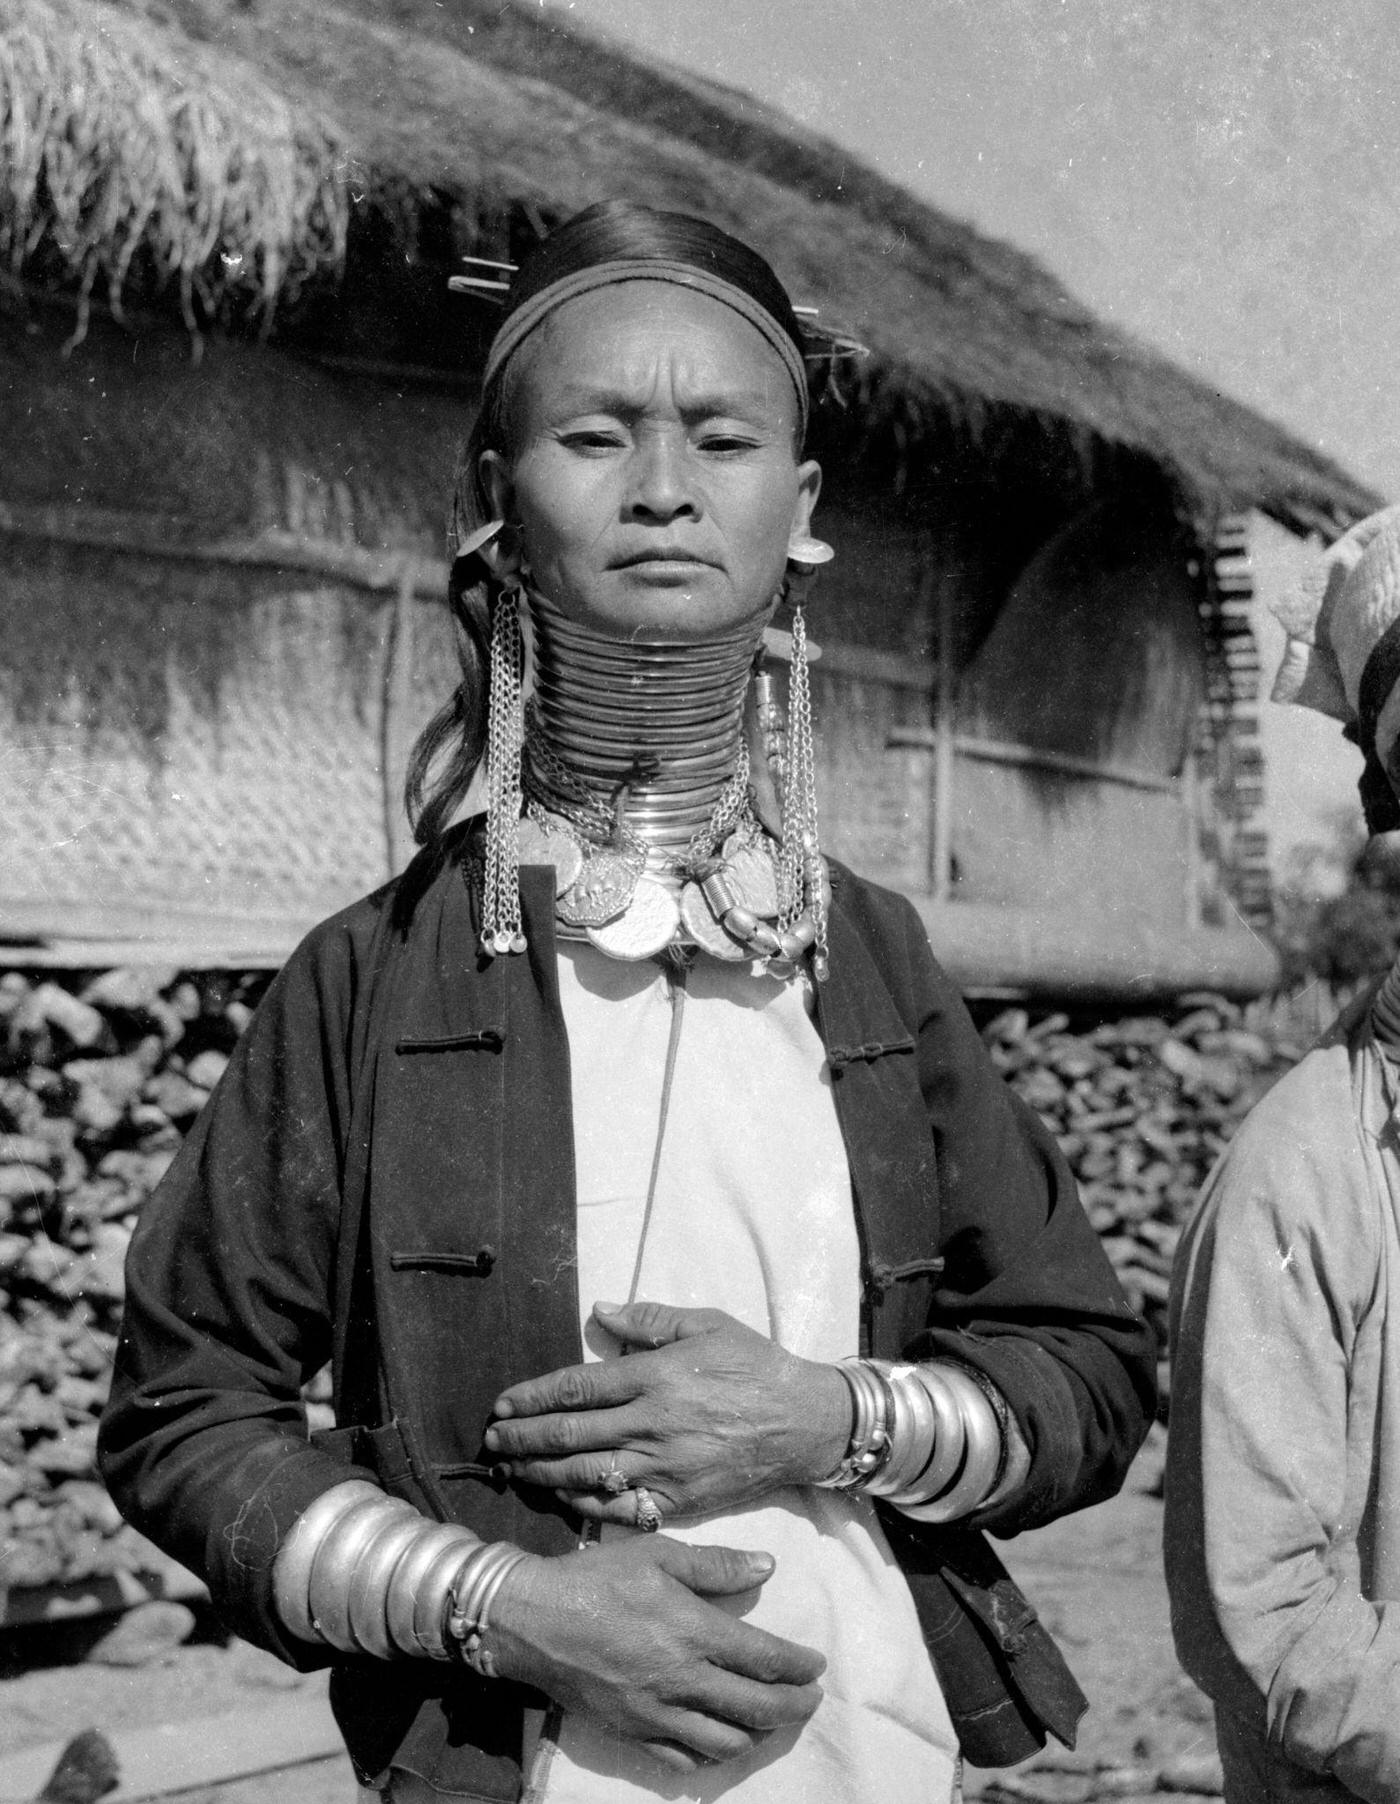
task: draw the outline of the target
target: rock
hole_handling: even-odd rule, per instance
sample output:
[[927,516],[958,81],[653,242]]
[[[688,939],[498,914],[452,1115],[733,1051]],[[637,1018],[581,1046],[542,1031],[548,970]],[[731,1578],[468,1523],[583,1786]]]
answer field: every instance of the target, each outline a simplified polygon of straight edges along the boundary
[[68,1430],[52,1440],[38,1442],[30,1452],[30,1460],[37,1469],[51,1477],[87,1477],[95,1470],[96,1421]]
[[81,1731],[68,1742],[40,1794],[42,1804],[92,1804],[120,1784],[119,1764],[111,1744],[99,1730],[92,1728]]
[[1048,1769],[1037,1768],[1014,1772],[998,1772],[984,1788],[982,1795],[990,1799],[1006,1798],[1021,1801],[1025,1804],[1088,1804],[1095,1794],[1096,1776],[1092,1774],[1064,1772]]
[[7,1164],[27,1164],[56,1170],[61,1156],[51,1140],[36,1134],[0,1134],[0,1162]]
[[1221,1797],[1224,1791],[1222,1764],[1217,1753],[1205,1753],[1179,1756],[1163,1767],[1159,1776],[1159,1783],[1162,1790],[1175,1793],[1192,1793]]
[[1157,1790],[1157,1773],[1155,1769],[1144,1766],[1112,1767],[1100,1771],[1094,1783],[1094,1793],[1096,1797],[1139,1797],[1148,1795]]
[[106,1154],[99,1163],[96,1175],[101,1178],[118,1178],[145,1197],[155,1188],[171,1162],[173,1154],[164,1151],[150,1152],[127,1149],[116,1149]]
[[166,999],[167,1005],[176,1017],[186,1024],[199,1018],[202,1011],[202,1004],[199,990],[193,982],[185,979],[172,988]]
[[100,1010],[133,1014],[149,1014],[153,1004],[162,1000],[162,993],[176,981],[178,974],[173,968],[153,966],[116,968],[102,973],[92,980],[81,993],[81,1000]]
[[227,1054],[211,1049],[203,1052],[190,1061],[186,1068],[186,1076],[190,1083],[207,1092],[212,1091],[222,1076],[228,1062]]
[[116,1108],[120,1115],[138,1101],[149,1074],[142,1061],[129,1055],[100,1059],[71,1060],[62,1067],[63,1076],[83,1090],[92,1087],[100,1091]]
[[0,1460],[0,1511],[25,1492],[27,1482],[23,1469],[18,1464]]
[[100,1086],[90,1083],[81,1083],[72,1107],[72,1117],[78,1129],[87,1136],[100,1138],[112,1133],[122,1123],[124,1111]]
[[22,1162],[0,1164],[0,1213],[7,1213],[26,1204],[43,1207],[57,1195],[57,1179],[45,1166]]
[[32,987],[21,973],[9,972],[0,977],[0,1024],[7,1022],[28,998]]
[[72,1508],[78,1520],[85,1526],[104,1536],[113,1535],[122,1527],[122,1519],[120,1513],[104,1487],[96,1481],[74,1479],[64,1482],[58,1489],[57,1496],[62,1504]]
[[142,1089],[146,1105],[160,1110],[171,1123],[187,1123],[193,1119],[208,1099],[208,1090],[199,1087],[186,1076],[169,1069],[150,1077]]
[[53,1544],[29,1538],[11,1540],[7,1538],[4,1572],[6,1586],[17,1588],[38,1586],[54,1582],[61,1576],[65,1564],[62,1555]]
[[84,1295],[117,1302],[125,1297],[125,1258],[131,1235],[131,1228],[115,1223],[103,1223],[95,1231],[93,1244],[86,1257],[76,1268],[74,1274]]
[[73,1046],[83,1049],[96,1048],[109,1039],[109,1030],[100,1011],[50,981],[36,987],[27,999],[27,1006],[36,1011],[46,1024],[59,1031]]
[[29,1249],[30,1241],[28,1236],[10,1232],[0,1232],[0,1279],[4,1278],[10,1273],[18,1269]]
[[0,1081],[0,1132],[37,1135],[45,1118],[43,1108],[33,1091],[25,1084],[12,1077],[2,1077]]
[[167,1662],[194,1631],[195,1616],[187,1606],[170,1600],[152,1600],[128,1610],[113,1628],[100,1638],[88,1652],[88,1662],[114,1667],[143,1667]]

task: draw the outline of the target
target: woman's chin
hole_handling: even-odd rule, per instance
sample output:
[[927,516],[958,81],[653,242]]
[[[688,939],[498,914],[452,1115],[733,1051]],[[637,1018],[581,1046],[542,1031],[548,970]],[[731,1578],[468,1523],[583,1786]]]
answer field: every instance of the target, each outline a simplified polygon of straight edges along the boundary
[[[772,609],[772,598],[739,597],[688,572],[683,580],[658,573],[643,580],[631,579],[614,593],[598,596],[561,598],[554,603],[565,617],[606,637],[624,640],[644,634],[665,641],[681,642],[727,633],[744,625],[765,622]],[[671,566],[660,567],[661,572],[670,572]]]

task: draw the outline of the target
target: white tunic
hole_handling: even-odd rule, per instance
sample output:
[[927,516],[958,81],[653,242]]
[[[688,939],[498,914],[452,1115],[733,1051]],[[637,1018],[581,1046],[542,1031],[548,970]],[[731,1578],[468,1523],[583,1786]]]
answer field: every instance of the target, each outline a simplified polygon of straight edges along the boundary
[[[848,1168],[820,1041],[801,988],[702,956],[690,972],[657,1186],[636,1295],[672,1305],[720,1307],[802,1357],[829,1362],[858,1351],[859,1255]],[[936,1804],[955,1795],[956,1739],[917,1624],[913,1603],[869,1504],[814,1487],[793,1487],[736,1511],[665,1524],[677,1540],[765,1550],[776,1558],[776,1571],[748,1609],[747,1621],[824,1652],[823,1701],[807,1725],[771,1735],[750,1755],[682,1776],[587,1719],[565,1716],[556,1748],[540,1747],[526,1797],[550,1804],[620,1804],[659,1797],[769,1804]],[[656,1140],[672,1007],[667,976],[654,964],[614,962],[585,944],[560,949],[560,983],[570,1045],[577,1168],[580,1311],[585,1320],[595,1300],[623,1302],[631,1283]],[[589,1324],[588,1357],[614,1356],[617,1345]]]

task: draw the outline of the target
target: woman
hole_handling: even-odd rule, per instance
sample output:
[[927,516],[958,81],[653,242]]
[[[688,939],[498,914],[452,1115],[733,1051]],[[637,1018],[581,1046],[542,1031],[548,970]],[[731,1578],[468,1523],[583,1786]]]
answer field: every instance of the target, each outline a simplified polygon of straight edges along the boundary
[[[1400,1485],[1400,1328],[1390,1281],[1400,1281],[1400,962],[1379,987],[1363,995],[1249,1115],[1214,1174],[1178,1251],[1172,1297],[1173,1378],[1165,1541],[1175,1643],[1183,1664],[1214,1702],[1227,1798],[1234,1804],[1284,1800],[1392,1800],[1400,1795],[1400,1710],[1398,1706],[1400,1559],[1395,1501]],[[1360,521],[1327,552],[1316,584],[1285,611],[1290,646],[1273,695],[1343,720],[1367,759],[1360,789],[1370,832],[1400,830],[1400,507]]]
[[[464,683],[420,745],[409,786],[424,852],[400,882],[317,930],[281,974],[132,1245],[126,1330],[103,1445],[107,1478],[133,1520],[201,1572],[238,1628],[301,1666],[335,1658],[333,1696],[361,1777],[394,1799],[656,1797],[911,1799],[953,1795],[960,1732],[984,1758],[1011,1760],[1074,1726],[1083,1703],[1043,1632],[970,1525],[1010,1532],[1109,1494],[1143,1434],[1153,1392],[1148,1341],[1112,1279],[1051,1140],[1000,1084],[908,905],[824,863],[817,844],[800,595],[827,550],[809,532],[821,476],[801,455],[808,405],[803,328],[763,259],[703,222],[615,204],[581,214],[543,243],[513,282],[461,473],[453,583]],[[796,606],[788,728],[748,680],[781,593]],[[330,1354],[340,1429],[327,1441],[303,1440],[297,1387]],[[447,827],[484,765],[486,817]]]

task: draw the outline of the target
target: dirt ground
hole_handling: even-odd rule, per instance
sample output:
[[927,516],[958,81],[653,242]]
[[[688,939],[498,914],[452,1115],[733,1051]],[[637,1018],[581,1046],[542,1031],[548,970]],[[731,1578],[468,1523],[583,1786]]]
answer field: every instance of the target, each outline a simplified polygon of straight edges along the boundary
[[[1171,1647],[1160,1562],[1161,1504],[1155,1493],[1161,1449],[1154,1441],[1144,1453],[1120,1497],[999,1549],[1055,1634],[1093,1703],[1074,1757],[1058,1751],[1013,1777],[969,1773],[969,1795],[997,1790],[1046,1804],[1076,1804],[1107,1795],[1151,1797],[1175,1764],[1174,1804],[1185,1804],[1181,1761],[1214,1753],[1209,1706],[1176,1666]],[[0,1641],[0,1773],[17,1771],[16,1757],[95,1725],[110,1736],[157,1724],[189,1724],[191,1736],[216,1743],[219,1717],[232,1724],[253,1714],[285,1723],[303,1700],[308,1724],[323,1722],[324,1677],[301,1677],[245,1643],[221,1641],[211,1624],[201,1623],[194,1638],[162,1664],[134,1669],[113,1669],[81,1658],[95,1629],[16,1631]],[[181,1794],[191,1804],[352,1804],[356,1786],[343,1754]],[[0,1786],[0,1804],[22,1804],[9,1796]]]

